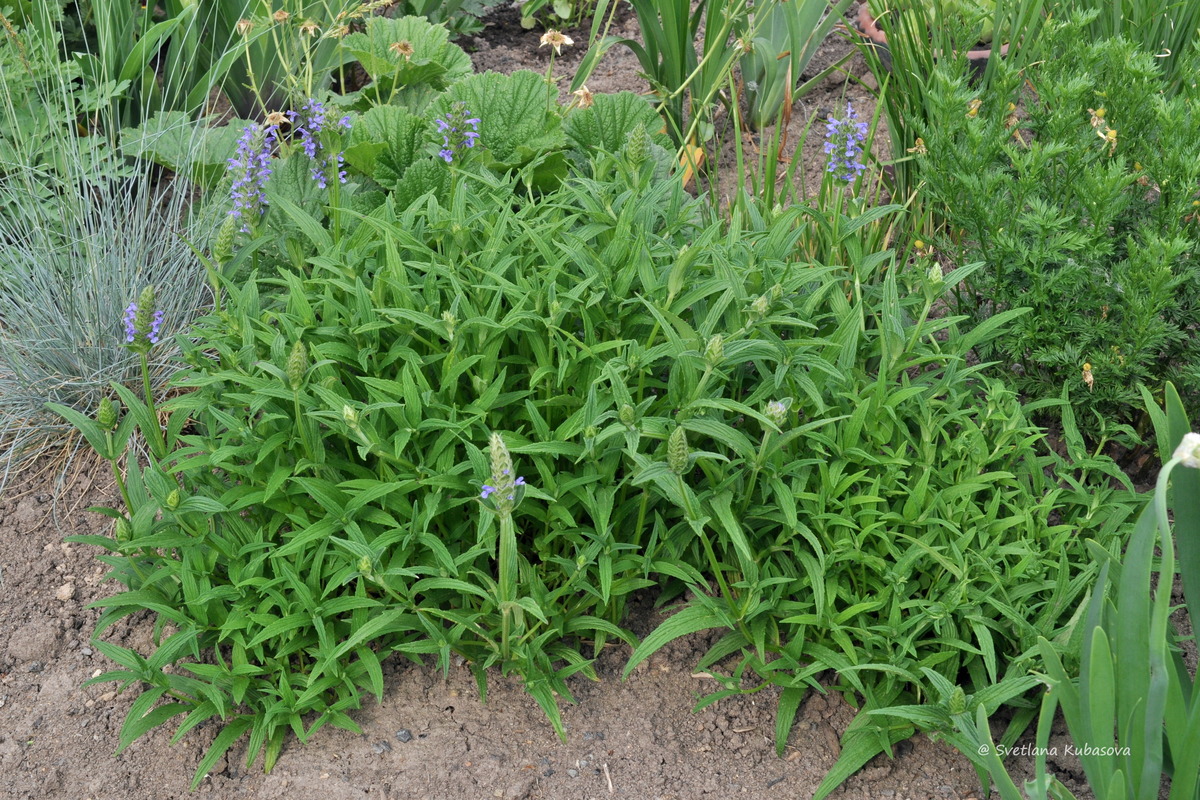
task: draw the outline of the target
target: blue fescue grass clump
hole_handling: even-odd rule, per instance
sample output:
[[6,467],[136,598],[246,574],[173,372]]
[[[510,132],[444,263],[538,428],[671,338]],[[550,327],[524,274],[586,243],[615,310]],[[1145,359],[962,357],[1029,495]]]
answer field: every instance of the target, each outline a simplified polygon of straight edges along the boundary
[[[177,350],[171,338],[210,302],[206,274],[184,233],[193,195],[185,178],[167,179],[159,168],[148,162],[122,158],[114,146],[105,158],[96,155],[94,143],[62,128],[40,142],[10,141],[11,152],[30,156],[0,163],[0,237],[5,255],[0,261],[0,486],[11,471],[38,454],[69,441],[70,426],[45,409],[47,402],[94,414],[102,399],[112,394],[112,384],[141,386],[139,359],[126,348],[129,302],[145,284],[160,287],[159,314],[148,330],[159,343],[149,367],[154,391],[162,391]],[[0,91],[0,114],[14,117],[21,98]],[[191,218],[191,234],[207,239],[205,216]],[[48,106],[65,97],[51,85],[42,99]],[[53,170],[31,147],[53,155]]]

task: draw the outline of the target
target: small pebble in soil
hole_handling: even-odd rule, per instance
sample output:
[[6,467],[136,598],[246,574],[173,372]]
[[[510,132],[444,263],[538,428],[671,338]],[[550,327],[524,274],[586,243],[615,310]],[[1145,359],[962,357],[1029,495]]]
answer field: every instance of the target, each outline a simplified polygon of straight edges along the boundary
[[42,662],[35,661],[29,664],[28,668],[28,672],[32,673],[36,673],[40,672],[44,669]]
[[575,769],[567,769],[567,773],[569,777],[574,778],[578,776],[579,772]]
[[554,775],[556,771],[553,769],[548,769],[543,772],[543,776],[548,778]]
[[385,752],[389,752],[393,749],[390,743],[384,740],[380,740],[372,745],[373,751],[377,754],[381,754]]
[[80,649],[81,655],[89,657],[93,655],[93,649],[86,647]]
[[602,732],[586,732],[583,734],[583,738],[585,741],[590,740],[604,740],[606,735]]
[[407,743],[413,740],[413,734],[408,729],[401,729],[396,732],[396,738],[402,743]]

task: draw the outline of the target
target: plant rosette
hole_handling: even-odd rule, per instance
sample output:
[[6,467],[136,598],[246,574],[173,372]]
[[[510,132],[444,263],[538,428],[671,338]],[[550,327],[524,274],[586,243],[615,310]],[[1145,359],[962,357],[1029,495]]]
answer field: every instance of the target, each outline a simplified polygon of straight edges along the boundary
[[[869,2],[863,2],[859,8],[856,20],[857,31],[877,49],[881,62],[890,73],[892,67],[892,61],[886,33],[878,24],[884,15],[875,16],[871,11]],[[966,55],[974,74],[982,74],[993,51],[991,43],[991,26],[986,26],[977,47],[967,50]],[[998,49],[1002,58],[1008,55],[1009,43],[1002,43]],[[929,26],[934,24],[933,11],[932,6],[929,10]],[[979,0],[990,4],[991,0]],[[890,11],[885,13],[903,13],[896,11]],[[941,55],[935,53],[935,58]]]

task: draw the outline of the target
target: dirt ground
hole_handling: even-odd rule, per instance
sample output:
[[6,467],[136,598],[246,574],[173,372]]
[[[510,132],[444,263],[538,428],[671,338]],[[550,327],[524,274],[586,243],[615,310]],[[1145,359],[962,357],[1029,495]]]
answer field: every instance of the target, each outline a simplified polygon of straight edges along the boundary
[[[776,695],[768,691],[723,700],[696,714],[690,709],[716,685],[689,672],[712,639],[696,634],[660,651],[624,682],[619,677],[630,650],[624,645],[605,651],[596,668],[602,680],[571,679],[577,703],[562,708],[569,738],[564,745],[518,681],[492,676],[487,704],[481,703],[469,670],[456,667],[446,679],[429,667],[391,660],[385,666],[386,692],[381,705],[370,698],[355,716],[363,736],[326,727],[306,745],[290,740],[271,775],[245,765],[244,739],[203,780],[198,793],[216,797],[340,800],[344,798],[531,798],[569,800],[613,797],[686,800],[705,797],[808,798],[836,759],[841,734],[855,713],[839,696],[812,694],[803,705],[783,758],[772,748]],[[89,505],[114,503],[115,492],[104,469],[82,469],[56,490],[56,465],[47,461],[8,485],[0,496],[0,797],[15,800],[156,800],[189,796],[188,784],[216,727],[202,726],[171,746],[172,729],[157,729],[114,758],[119,732],[135,694],[114,694],[114,684],[81,688],[85,680],[112,666],[89,642],[99,611],[87,607],[118,590],[101,582],[105,567],[96,560],[97,548],[63,542],[64,535],[111,532],[107,519],[85,510]],[[970,763],[947,746],[919,735],[898,747],[895,761],[880,755],[833,796],[906,800],[983,797]],[[538,32],[521,30],[513,10],[498,12],[484,36],[464,42],[480,70],[546,69],[548,49],[537,47]],[[865,103],[868,91],[843,75],[831,78],[797,104],[788,138],[795,145],[809,119],[836,112],[847,97]],[[632,55],[615,47],[588,83],[593,92],[645,88]],[[108,639],[149,652],[152,627],[147,619],[111,629]],[[642,637],[663,619],[647,596],[633,603],[628,626]],[[802,153],[809,187],[821,176],[820,127],[817,123]],[[1051,761],[1071,790],[1078,790],[1083,773],[1070,757]],[[835,36],[813,65],[817,70],[849,46]],[[582,55],[581,45],[557,61],[556,72],[570,76]],[[852,75],[866,74],[857,56],[847,66]],[[625,35],[636,31],[630,17],[619,23]],[[1061,733],[1051,743],[1064,752]],[[582,45],[584,31],[570,33]]]

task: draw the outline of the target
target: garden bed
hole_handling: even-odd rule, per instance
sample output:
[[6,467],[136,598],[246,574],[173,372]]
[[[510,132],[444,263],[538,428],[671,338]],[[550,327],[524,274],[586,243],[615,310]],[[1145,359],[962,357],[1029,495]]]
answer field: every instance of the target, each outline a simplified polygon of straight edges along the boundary
[[[530,798],[560,799],[614,797],[645,798],[676,798],[686,800],[692,798],[733,796],[750,798],[811,797],[839,757],[844,735],[856,712],[838,693],[810,692],[804,697],[781,756],[776,751],[776,715],[782,692],[777,686],[769,686],[757,692],[730,696],[707,705],[700,711],[692,712],[698,701],[718,690],[720,685],[710,674],[694,671],[696,663],[719,641],[724,630],[719,624],[709,624],[710,632],[681,636],[655,651],[647,659],[634,658],[636,666],[627,678],[621,678],[634,652],[628,644],[610,640],[595,661],[595,671],[599,681],[592,681],[580,674],[572,675],[567,682],[576,702],[569,702],[564,698],[559,702],[566,741],[558,737],[546,712],[517,677],[501,675],[498,669],[489,669],[487,702],[482,702],[474,674],[460,655],[451,656],[445,673],[435,667],[431,657],[420,663],[394,655],[383,662],[382,671],[382,699],[379,703],[364,690],[362,681],[356,687],[362,700],[362,708],[349,712],[354,722],[362,728],[362,734],[351,733],[329,725],[320,730],[307,745],[288,733],[277,763],[269,773],[263,774],[261,756],[252,767],[246,768],[247,752],[253,745],[247,743],[247,737],[239,735],[231,749],[216,761],[199,782],[198,792],[216,797],[299,798],[320,798],[324,800],[343,798],[429,798],[436,800],[465,797]],[[111,520],[86,510],[88,506],[123,506],[122,494],[113,483],[109,463],[81,457],[72,461],[65,470],[62,459],[51,454],[36,462],[21,474],[13,476],[0,495],[0,552],[4,553],[0,566],[0,594],[5,601],[0,607],[0,796],[44,800],[65,796],[103,800],[120,798],[132,800],[187,796],[193,772],[217,737],[221,726],[211,718],[183,737],[180,743],[172,745],[170,741],[175,724],[161,725],[137,739],[117,757],[112,756],[122,738],[122,728],[133,706],[137,687],[123,693],[116,692],[116,684],[110,682],[84,688],[84,682],[114,667],[90,639],[100,617],[100,609],[89,608],[90,604],[104,601],[118,590],[115,581],[105,581],[106,567],[96,560],[97,549],[88,545],[64,542],[64,537],[86,535],[109,536],[112,532]],[[982,796],[979,780],[969,760],[948,744],[919,734],[894,746],[894,758],[882,753],[872,759],[856,774],[848,779],[829,796],[844,798],[974,798]],[[825,120],[833,115],[843,118],[843,139],[852,117],[847,112],[846,101],[853,102],[860,120],[871,120],[874,112],[871,90],[877,88],[870,71],[858,54],[846,62],[844,72],[836,72],[797,102],[791,115],[781,156],[800,161],[800,168],[795,172],[798,197],[811,197],[827,173],[827,154],[833,152],[825,142]],[[551,62],[549,48],[538,46],[541,30],[526,30],[520,26],[517,13],[510,9],[495,11],[489,18],[489,27],[479,36],[467,37],[459,42],[470,55],[476,72],[491,70],[508,73],[523,69],[543,73]],[[721,143],[714,160],[699,176],[700,191],[715,187],[710,196],[723,207],[730,205],[730,197],[738,188],[736,183],[741,172],[738,157],[739,152],[753,158],[762,142],[757,137],[743,136],[742,151],[733,140],[733,127],[722,109],[712,118]],[[673,613],[687,607],[689,611],[699,610],[701,605],[693,594],[664,604],[666,608],[658,608],[656,589],[640,589],[630,593],[622,627],[643,640]],[[609,93],[625,90],[644,92],[646,85],[639,63],[625,48],[612,49],[588,82],[592,92]],[[1091,797],[1079,760],[1071,754],[1072,741],[1060,722],[1050,737],[1048,767],[1081,800]],[[146,611],[139,611],[107,629],[101,637],[104,641],[147,655],[155,650],[154,620]],[[346,405],[340,408],[335,404],[332,412],[322,408],[309,420],[320,419],[325,427],[322,433],[333,431],[337,425],[347,426],[351,434],[345,439],[358,442],[360,460],[378,454],[377,443],[362,446],[360,422],[376,409]],[[687,493],[683,488],[688,477],[699,472],[696,463],[689,461],[688,443],[682,434],[686,421],[685,417],[670,422],[672,433],[667,448],[665,468],[673,473],[687,504]],[[373,561],[374,556],[363,556],[356,572],[351,569],[349,578],[336,585],[337,590],[356,581],[359,593],[354,600],[364,600],[357,608],[378,604],[372,599],[366,600],[368,593],[382,591],[364,587],[373,582],[377,586],[384,587],[384,576],[404,570],[380,573],[386,568],[381,561]],[[781,284],[773,288],[765,284],[755,290],[753,304],[744,303],[753,312],[740,332],[745,332],[772,313],[772,303],[790,304],[801,294],[792,287],[785,291]],[[288,371],[275,370],[286,378],[296,404],[296,415],[300,418],[299,393],[309,379],[307,360],[312,351],[304,350],[304,341],[297,338],[286,361]],[[554,73],[570,77],[578,66],[586,48],[586,32],[579,30],[568,32],[576,41],[576,47],[567,49],[553,63]],[[829,38],[811,63],[810,71],[814,74],[849,54],[852,48],[843,38],[835,35]],[[915,244],[910,253],[902,253],[900,258],[914,257],[921,268],[912,273],[941,287],[941,272],[930,258],[925,244]],[[1008,765],[1018,783],[1034,771],[1033,759],[1028,749],[1033,745],[1033,727],[1017,745],[1025,749],[1010,759]],[[768,417],[778,408],[777,430],[785,430],[792,423],[789,414],[798,418],[797,428],[805,423],[804,410],[792,408],[793,397],[787,397],[785,403],[775,399],[761,406]],[[640,431],[642,408],[635,419],[632,405],[619,406],[598,420],[597,426],[611,416],[614,430],[618,421],[626,427],[625,433],[636,436],[650,430]],[[473,498],[478,486],[469,495],[457,484],[453,491],[470,506],[458,504],[451,509],[468,508],[467,515],[473,514],[477,506],[495,512],[510,524],[514,496],[508,496],[509,508],[497,510],[495,501],[479,503]],[[738,334],[725,340],[718,333],[709,339],[699,356],[712,368],[723,364],[723,341],[730,342],[731,349],[748,342],[736,342]],[[632,144],[638,136],[647,139],[647,125],[641,125],[626,137],[624,131],[618,144],[629,145],[627,156],[635,172],[642,168],[650,151],[649,142],[643,142],[647,151],[639,156]],[[950,596],[949,590],[944,596],[919,598],[904,606],[907,614],[918,615],[928,613],[931,619],[941,620],[945,616],[933,616],[932,606],[943,606],[940,600]],[[497,458],[499,434],[493,434],[490,482],[499,485],[499,475],[506,475],[513,491],[525,481],[521,477],[514,485],[509,470],[500,470]],[[878,135],[874,138],[875,154],[880,162],[890,158],[889,138],[886,128],[886,115],[880,115]],[[187,514],[198,516],[194,507],[180,508],[180,493],[172,490],[159,511],[166,520],[168,509],[173,512],[178,508],[180,518]],[[519,466],[532,476],[534,454],[549,452],[526,444],[513,446],[523,463]],[[613,33],[632,37],[637,35],[637,20],[630,14],[623,12],[618,17]],[[273,532],[279,534],[280,540],[271,544],[285,550],[292,549],[294,539],[303,538],[290,523]],[[152,339],[147,334],[147,322],[135,331],[136,324],[130,319],[129,343],[139,336],[146,340],[144,355],[157,340],[157,320]],[[829,619],[824,609],[819,608],[813,613],[796,614],[792,619],[772,620],[772,624],[805,624],[796,620],[811,617],[821,625]],[[469,120],[463,102],[444,113],[451,122],[438,121],[442,131],[452,130],[453,113],[461,114],[461,119],[478,127],[479,120]],[[1012,711],[1008,709],[996,713],[992,721],[992,735],[998,739]],[[587,440],[586,449],[591,452],[596,436],[604,437],[596,427],[589,425],[590,434],[583,431],[563,435],[565,441],[578,433]],[[910,513],[906,503],[900,502],[897,506],[904,506],[902,524],[923,522],[930,513]],[[984,562],[994,550],[975,552],[972,545],[974,534],[969,532],[962,541],[967,543],[968,556],[975,556]],[[456,320],[452,313],[444,312],[441,319],[449,333],[447,341],[454,342]],[[874,244],[879,251],[892,246],[891,233],[884,226]],[[864,671],[878,670],[881,648],[864,657]],[[968,482],[976,477],[969,468],[962,480],[968,496],[975,491],[987,491],[987,480],[972,490]],[[727,673],[739,667],[735,659],[726,659],[711,669],[715,673]],[[866,504],[885,502],[874,489],[862,489]],[[681,466],[676,466],[674,431],[678,432],[683,452]],[[850,254],[843,261],[838,260],[840,241],[835,243],[830,264],[852,264]],[[1040,580],[1043,572],[1017,573],[1016,586],[1023,580]],[[445,147],[439,154],[449,164],[454,151],[447,133]],[[760,458],[765,452],[773,434],[763,425]],[[867,534],[855,530],[853,522],[845,524],[847,540],[860,535],[865,540]],[[729,437],[742,435],[744,416],[731,425]],[[504,551],[502,542],[497,559],[497,574],[504,576]],[[656,443],[668,438],[663,430],[654,429],[648,439]],[[565,78],[560,84],[560,97],[565,103],[571,99]],[[920,700],[934,706],[937,701],[927,689],[922,689]],[[964,591],[976,576],[965,570],[960,577]],[[929,369],[934,372],[945,367],[943,360],[935,358],[929,361]],[[800,664],[794,664],[796,671],[812,662],[813,656],[806,650]],[[808,248],[807,241],[795,244],[784,260],[791,260],[799,248]],[[537,503],[550,498],[549,494],[538,494],[543,487],[531,488]],[[835,678],[831,671],[819,676],[823,686],[828,686]],[[905,375],[915,381],[923,371],[912,366]],[[861,212],[867,205],[858,198],[852,198],[848,201]],[[382,640],[363,645],[363,649],[391,646]],[[1090,391],[1092,375],[1090,362],[1083,372]],[[305,665],[306,652],[292,659],[293,664]],[[265,507],[269,495],[281,487],[277,483],[273,489],[268,489],[261,502]],[[992,547],[997,543],[981,533],[978,540]],[[246,647],[251,651],[269,637],[265,634],[256,642]],[[976,106],[965,105],[967,118],[973,118]],[[901,297],[893,304],[906,303],[904,310],[913,307],[906,297]],[[482,498],[486,499],[496,488],[483,486]],[[508,636],[508,609],[504,613],[504,637]],[[935,650],[940,642],[951,641],[956,647],[964,642],[937,639],[932,645]],[[993,629],[1003,635],[1012,631],[998,624]],[[946,708],[953,708],[957,696],[942,702]],[[1189,653],[1189,664],[1194,675],[1194,647]],[[752,677],[746,677],[742,689],[753,688]],[[855,298],[847,281],[846,303]],[[143,553],[149,556],[151,550],[170,550],[165,546],[144,549]],[[890,486],[885,486],[880,495],[897,494]],[[470,148],[474,143],[469,137],[457,143]],[[886,303],[880,304],[886,314],[897,310]],[[878,640],[882,625],[869,628]],[[885,377],[887,366],[871,367]],[[692,456],[707,457],[716,454],[692,451]],[[963,649],[968,652],[973,649],[969,635]],[[980,653],[992,645],[990,637],[986,646],[980,640]],[[522,548],[542,547],[523,540]],[[761,368],[757,363],[743,371],[749,373]],[[724,582],[724,572],[716,570],[717,581]],[[988,476],[1011,474],[998,471],[982,473]],[[495,595],[503,601],[504,588],[498,588]],[[949,340],[949,333],[939,333],[939,341]],[[1064,526],[1046,524],[1061,534]],[[739,580],[747,575],[744,562],[740,562],[742,567]],[[977,673],[970,676],[974,680],[983,674],[977,663]],[[966,393],[972,396],[979,393],[977,385]],[[515,500],[518,506],[524,496],[523,488]],[[1047,467],[1045,476],[1053,478],[1054,469]],[[638,544],[622,545],[627,549],[637,550]],[[546,517],[547,539],[550,529],[550,517]],[[426,590],[414,589],[411,599]],[[482,458],[480,450],[474,449],[470,454]],[[667,376],[652,376],[666,384]],[[848,418],[850,414],[833,418],[833,422]],[[451,582],[443,571],[440,576],[447,584]],[[913,286],[906,286],[903,291],[915,293]],[[843,450],[856,450],[852,448],[837,448],[839,458]],[[1176,603],[1183,599],[1178,586]],[[964,417],[966,426],[972,424],[969,415]],[[338,153],[338,167],[342,166],[342,154]],[[857,8],[852,6],[846,15],[851,16]],[[892,630],[897,630],[897,622],[891,619]],[[384,629],[377,625],[371,630],[376,633]],[[224,170],[223,159],[217,162],[219,169]],[[842,180],[852,182],[853,172]],[[954,520],[946,523],[947,529],[955,526]],[[851,667],[845,673],[854,674],[857,667]],[[864,324],[864,331],[875,329],[871,325]],[[911,340],[915,342],[921,337],[915,332]],[[865,443],[862,450],[872,450],[871,445]],[[485,533],[491,529],[483,525],[479,530]],[[607,580],[612,583],[611,563]],[[723,508],[727,511],[731,508],[727,499]],[[706,370],[701,385],[710,377]],[[863,630],[849,625],[844,630]],[[692,183],[690,191],[697,192],[696,183]],[[1187,622],[1180,613],[1175,620]],[[546,563],[565,560],[547,558]],[[175,668],[168,666],[165,672],[171,674]],[[746,676],[753,676],[753,669],[747,669]],[[417,484],[427,478],[422,472]],[[769,518],[759,511],[759,520]],[[472,387],[478,391],[485,381]],[[831,564],[839,559],[836,553],[831,559]],[[506,637],[504,646],[506,659],[508,646]],[[491,580],[490,568],[484,580]],[[1030,642],[1022,641],[1021,648],[1027,647]],[[677,291],[672,289],[669,304]],[[862,608],[871,605],[868,597]],[[649,338],[653,341],[658,325]],[[208,469],[209,477],[218,471]],[[298,478],[296,484],[308,487]],[[394,324],[393,319],[379,326]],[[144,309],[148,321],[151,311]],[[230,484],[241,483],[231,477]],[[350,129],[351,122],[345,122],[346,130]],[[774,551],[783,551],[783,546],[777,546]],[[187,497],[183,502],[193,501],[194,497]],[[585,647],[583,657],[591,654]],[[938,664],[937,659],[923,663]],[[555,434],[568,427],[565,423]],[[339,598],[339,602],[348,599],[348,595]],[[680,249],[677,254],[682,258],[684,250]],[[717,595],[715,581],[712,595]],[[1032,681],[1021,690],[1030,689]],[[313,171],[315,180],[320,168]],[[778,648],[773,655],[785,652]],[[989,403],[993,400],[989,386]],[[548,485],[547,491],[558,491]],[[746,579],[747,585],[757,579]],[[588,628],[575,628],[574,633]],[[306,146],[317,146],[311,142],[306,142]],[[567,394],[575,394],[573,386]],[[324,163],[328,168],[331,163],[328,159]],[[854,485],[854,478],[845,485]],[[497,380],[504,382],[503,373]],[[134,349],[144,343],[139,340]],[[335,384],[321,385],[325,389]],[[295,474],[300,479],[301,468]],[[327,629],[321,629],[322,634],[327,635]],[[556,320],[547,327],[558,325]],[[735,557],[742,559],[740,550]],[[263,159],[270,160],[270,152]],[[501,439],[499,449],[505,447]],[[284,541],[292,541],[285,548]],[[409,43],[395,42],[396,46]],[[326,188],[322,177],[321,188]],[[334,330],[339,325],[328,325]],[[610,587],[603,589],[606,596]],[[312,336],[308,346],[313,347]],[[426,649],[415,652],[433,652]],[[821,262],[814,256],[811,261]]]

